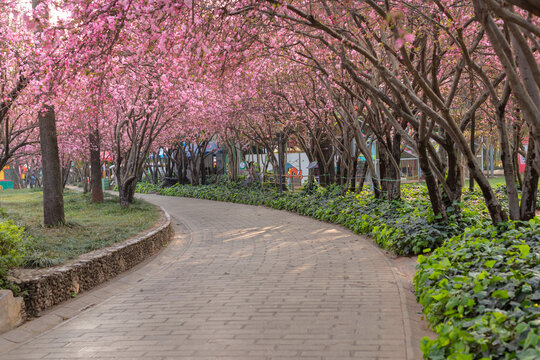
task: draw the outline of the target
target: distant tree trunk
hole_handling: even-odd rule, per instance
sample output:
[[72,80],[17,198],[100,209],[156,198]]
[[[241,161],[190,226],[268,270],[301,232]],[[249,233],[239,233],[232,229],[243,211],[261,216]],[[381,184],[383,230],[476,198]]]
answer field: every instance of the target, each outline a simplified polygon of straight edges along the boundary
[[350,180],[349,187],[349,191],[354,192],[355,192],[356,188],[356,176],[358,165],[358,152],[356,152],[354,158],[352,162],[351,168],[349,172],[349,182]]
[[[471,121],[470,140],[470,144],[471,150],[475,155],[475,114],[474,112],[471,116]],[[474,177],[473,177],[469,175],[469,190],[472,192],[474,189]]]
[[441,215],[442,220],[447,220],[447,215],[445,207],[444,207],[440,190],[430,164],[427,151],[427,143],[428,139],[426,138],[418,143],[418,151],[419,161],[420,167],[426,181],[428,192],[429,197],[432,207],[434,215]]
[[496,117],[496,121],[499,133],[500,147],[500,155],[503,167],[506,184],[508,200],[508,204],[510,219],[514,220],[518,220],[520,216],[519,196],[517,187],[515,170],[510,143],[507,126],[505,119],[505,109],[510,96],[510,86],[506,83],[502,98],[497,105]]
[[462,168],[460,162],[460,153],[455,145],[455,142],[446,134],[446,141],[443,145],[447,158],[447,172],[446,181],[447,187],[443,195],[443,202],[446,207],[452,207],[456,201],[458,202],[461,200],[463,184],[462,179]]
[[536,153],[534,147],[537,145],[532,141],[530,141],[526,161],[526,168],[523,181],[523,187],[520,208],[520,220],[529,220],[535,217],[538,185],[539,179],[539,175],[534,166]]
[[89,182],[89,167],[87,163],[85,162],[83,166],[82,176],[83,192],[85,194],[89,192],[90,191]]
[[62,179],[59,155],[54,107],[47,105],[38,114],[42,162],[43,182],[43,196],[44,224],[47,226],[55,226],[65,223]]
[[286,190],[286,171],[287,157],[286,153],[287,149],[287,143],[288,139],[287,134],[283,133],[279,136],[278,149],[278,172],[279,178],[278,178],[281,190]]
[[61,170],[62,174],[62,188],[64,189],[67,184],[69,178],[71,163],[71,161],[68,161],[65,166],[63,166]]
[[171,178],[175,175],[173,170],[174,166],[174,150],[170,149],[166,149],[165,151],[164,149],[164,154],[166,154],[165,173],[165,177],[167,177]]
[[336,175],[335,166],[333,146],[331,140],[327,135],[323,134],[319,140],[320,150],[316,152],[316,156],[318,164],[319,170],[319,181],[321,186],[326,187],[334,183]]
[[12,177],[14,185],[14,189],[21,189],[22,187],[22,183],[19,171],[19,164],[20,163],[16,162],[12,165]]
[[336,162],[336,181],[339,186],[343,187],[345,178],[343,162],[343,155],[339,155],[339,156]]
[[357,193],[361,193],[362,192],[366,177],[367,176],[368,166],[367,162],[363,162],[359,180],[359,182],[356,191]]
[[133,201],[135,192],[137,185],[137,180],[136,176],[126,180],[122,182],[119,182],[118,188],[119,192],[119,202],[122,207],[128,207]]
[[236,153],[236,148],[234,144],[232,144],[226,143],[227,148],[229,155],[229,169],[232,182],[233,181],[237,181],[238,179],[238,161]]
[[492,189],[490,184],[487,179],[481,171],[479,167],[472,161],[468,159],[467,164],[471,172],[471,175],[475,177],[475,179],[483,193],[488,210],[493,223],[496,224],[502,222],[506,222],[508,218],[499,201],[495,195]]
[[100,137],[99,130],[96,126],[95,128],[90,130],[89,138],[90,146],[90,168],[91,172],[90,174],[91,202],[94,203],[102,203],[104,197],[103,192],[101,170],[100,145]]
[[185,153],[185,147],[181,146],[178,150],[176,156],[176,163],[178,171],[177,173],[178,179],[180,184],[186,184],[187,170],[187,157]]
[[206,183],[206,176],[205,161],[205,157],[203,152],[200,157],[200,162],[199,166],[200,166],[199,172],[200,170],[201,181],[201,185],[205,185]]
[[160,152],[159,150],[153,153],[152,166],[150,167],[150,171],[152,176],[152,180],[153,184],[158,184],[160,175],[160,171],[159,171],[161,163],[160,156]]
[[388,149],[381,143],[379,149],[379,157],[380,163],[379,163],[381,187],[385,198],[389,200],[395,200],[400,199],[401,193],[401,178],[400,169],[396,167],[396,163],[399,167],[401,154],[401,136],[395,134],[393,140],[389,141],[390,149]]
[[40,173],[40,171],[36,171],[35,180],[35,187],[40,188],[42,187],[42,183]]
[[32,160],[31,163],[30,167],[28,168],[27,179],[29,180],[27,180],[30,184],[30,188],[39,187],[37,188],[41,187],[41,181],[40,177],[41,169],[38,161]]
[[521,191],[523,188],[523,183],[522,178],[519,171],[519,153],[521,141],[520,130],[521,125],[515,122],[513,125],[512,156],[512,160],[514,172],[516,176],[516,180],[518,184],[518,189]]
[[196,154],[193,147],[190,147],[190,155],[191,155],[189,159],[189,169],[191,172],[191,185],[196,186],[200,184],[199,171],[200,168],[199,163],[199,159]]

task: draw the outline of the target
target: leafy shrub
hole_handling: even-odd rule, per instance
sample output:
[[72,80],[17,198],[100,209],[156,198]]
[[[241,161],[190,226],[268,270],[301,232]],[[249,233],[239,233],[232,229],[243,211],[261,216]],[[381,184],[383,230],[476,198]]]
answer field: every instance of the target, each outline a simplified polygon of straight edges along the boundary
[[137,191],[143,193],[156,192],[163,195],[188,197],[256,205],[264,205],[275,209],[286,210],[324,221],[342,225],[357,233],[370,235],[381,247],[399,255],[421,254],[425,249],[435,249],[446,239],[460,233],[469,225],[478,223],[478,213],[470,210],[470,216],[452,215],[448,222],[439,222],[435,219],[428,200],[425,188],[418,186],[404,187],[403,194],[404,201],[392,201],[375,199],[368,190],[359,194],[349,193],[342,196],[340,186],[324,188],[314,185],[304,192],[279,194],[277,190],[262,190],[257,185],[247,186],[230,182],[225,184],[217,184],[201,186],[175,185],[168,188],[162,188],[149,184],[139,184]]
[[[149,193],[155,191],[156,187],[157,186],[151,183],[146,183],[142,182],[144,183],[139,183],[137,184],[138,188],[138,192],[143,193]],[[118,191],[118,186],[114,186],[114,191]]]
[[436,340],[423,339],[421,345],[425,357],[431,359],[540,359],[540,220],[536,218],[528,223],[515,222],[493,226],[471,228],[461,235],[451,238],[427,258],[420,256],[418,270],[414,280],[417,299],[423,305],[427,319],[439,336]]
[[0,222],[0,288],[8,288],[17,291],[17,289],[7,281],[8,270],[13,267],[17,266],[20,262],[25,253],[24,243],[23,245],[24,237],[24,229],[14,225],[12,221]]

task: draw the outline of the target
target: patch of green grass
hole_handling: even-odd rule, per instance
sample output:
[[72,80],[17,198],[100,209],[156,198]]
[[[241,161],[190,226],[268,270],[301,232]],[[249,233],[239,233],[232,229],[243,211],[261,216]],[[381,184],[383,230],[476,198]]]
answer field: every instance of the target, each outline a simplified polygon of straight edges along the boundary
[[8,190],[0,191],[0,220],[11,220],[17,225],[25,228],[26,243],[27,253],[23,260],[23,267],[44,267],[58,265],[87,252],[108,246],[131,237],[155,224],[159,216],[156,207],[138,199],[128,208],[121,208],[115,196],[105,194],[105,201],[101,204],[94,204],[90,202],[90,195],[67,190],[64,193],[65,216],[67,223],[63,226],[50,228],[43,226],[43,194],[41,190]]
[[[504,176],[495,176],[497,177],[488,178],[488,182],[489,182],[491,186],[495,186],[500,184],[505,185],[506,185],[506,181]],[[468,186],[468,181],[467,184]]]

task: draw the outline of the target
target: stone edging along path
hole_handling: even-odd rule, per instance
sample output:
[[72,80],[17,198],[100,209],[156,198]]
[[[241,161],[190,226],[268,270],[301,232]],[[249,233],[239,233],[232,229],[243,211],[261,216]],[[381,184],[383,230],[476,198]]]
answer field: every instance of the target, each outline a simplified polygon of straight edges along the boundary
[[34,316],[49,308],[73,297],[79,293],[90,289],[122,273],[155,254],[168,243],[172,235],[171,220],[169,214],[159,206],[160,218],[154,227],[141,233],[137,236],[120,243],[84,254],[78,258],[63,265],[44,269],[30,270],[18,270],[12,279],[25,293],[24,297],[26,314]]

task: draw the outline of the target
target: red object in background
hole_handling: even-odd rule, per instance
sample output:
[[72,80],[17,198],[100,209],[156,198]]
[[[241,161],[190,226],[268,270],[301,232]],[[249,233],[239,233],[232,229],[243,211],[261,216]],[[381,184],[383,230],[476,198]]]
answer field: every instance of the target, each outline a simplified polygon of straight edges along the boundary
[[519,171],[520,173],[524,173],[525,171],[525,160],[526,160],[522,155],[518,155]]

